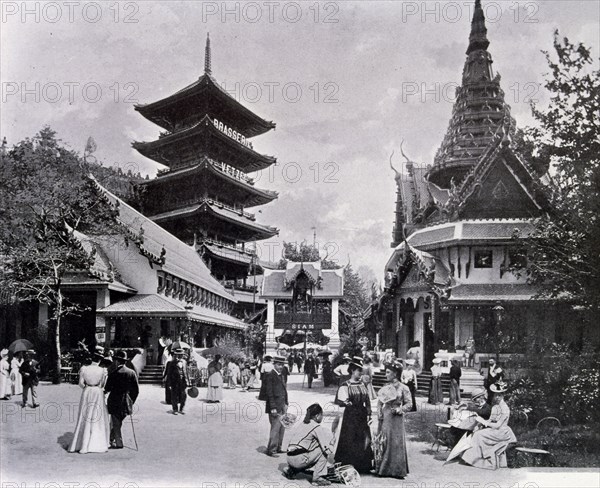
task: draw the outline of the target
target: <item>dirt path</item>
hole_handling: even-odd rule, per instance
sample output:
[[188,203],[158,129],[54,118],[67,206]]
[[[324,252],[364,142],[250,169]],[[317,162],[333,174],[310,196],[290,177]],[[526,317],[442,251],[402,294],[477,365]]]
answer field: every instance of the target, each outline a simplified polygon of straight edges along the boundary
[[[288,482],[280,473],[286,457],[270,458],[263,454],[268,436],[269,426],[263,403],[256,399],[256,393],[245,393],[238,390],[225,390],[223,403],[219,405],[203,403],[205,390],[201,389],[199,399],[188,399],[185,416],[175,416],[169,413],[171,408],[163,403],[164,389],[143,384],[134,418],[139,451],[135,452],[130,420],[125,421],[123,431],[126,448],[101,454],[69,454],[64,448],[71,440],[81,391],[77,385],[53,385],[41,384],[38,395],[42,407],[38,409],[21,409],[17,400],[1,401],[0,463],[3,488],[52,488],[105,487],[120,488],[153,487],[253,488],[310,487],[306,478]],[[599,471],[508,469],[490,472],[458,464],[443,466],[447,452],[433,452],[429,443],[411,441],[409,436],[409,459],[410,473],[405,481],[362,476],[362,487],[449,488],[466,488],[590,486],[600,486]],[[289,384],[290,408],[299,412],[312,403],[319,402],[330,412],[335,391],[330,388],[325,390],[318,381],[312,390],[303,389],[301,375],[291,375]]]

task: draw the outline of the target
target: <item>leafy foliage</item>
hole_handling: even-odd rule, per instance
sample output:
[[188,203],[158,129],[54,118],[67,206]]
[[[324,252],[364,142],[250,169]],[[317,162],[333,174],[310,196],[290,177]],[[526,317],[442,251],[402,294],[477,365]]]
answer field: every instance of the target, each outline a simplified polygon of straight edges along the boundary
[[45,128],[32,139],[27,138],[2,155],[0,178],[2,189],[0,193],[0,251],[5,259],[0,280],[0,286],[10,291],[16,299],[21,301],[34,300],[48,305],[51,313],[50,319],[54,334],[54,378],[58,381],[60,366],[60,327],[61,317],[81,311],[77,304],[69,301],[61,287],[68,273],[89,270],[94,260],[93,252],[83,248],[79,233],[94,234],[117,234],[121,231],[116,219],[118,211],[99,195],[88,176],[93,165],[86,163],[74,152],[64,147],[50,128]]
[[597,406],[600,396],[599,372],[600,368],[600,355],[588,347],[579,353],[575,353],[565,345],[550,344],[536,353],[530,353],[524,357],[514,358],[505,364],[506,370],[515,378],[509,380],[509,388],[508,403],[514,411],[522,411],[528,414],[531,421],[536,422],[547,416],[556,416],[564,422],[577,423],[600,422],[600,415]]
[[599,117],[600,109],[600,71],[593,69],[593,60],[590,51],[583,44],[573,45],[567,38],[561,39],[556,31],[554,42],[555,60],[546,52],[551,75],[544,84],[551,95],[550,103],[545,111],[533,105],[533,113],[540,127],[529,128],[519,143],[523,152],[529,152],[536,168],[550,165],[550,198],[549,213],[536,221],[536,229],[527,243],[528,266],[526,271],[529,281],[542,287],[542,296],[557,300],[568,300],[586,311],[589,322],[597,324],[600,314],[600,254],[598,246],[600,238],[600,157]]

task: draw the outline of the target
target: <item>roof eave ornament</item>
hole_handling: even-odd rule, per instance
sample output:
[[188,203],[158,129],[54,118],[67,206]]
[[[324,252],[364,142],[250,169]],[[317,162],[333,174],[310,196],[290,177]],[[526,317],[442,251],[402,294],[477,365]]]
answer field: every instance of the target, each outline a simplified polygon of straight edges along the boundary
[[207,33],[207,36],[205,50],[205,63],[204,70],[205,74],[210,75],[212,74],[211,63],[211,55],[210,40],[209,33]]

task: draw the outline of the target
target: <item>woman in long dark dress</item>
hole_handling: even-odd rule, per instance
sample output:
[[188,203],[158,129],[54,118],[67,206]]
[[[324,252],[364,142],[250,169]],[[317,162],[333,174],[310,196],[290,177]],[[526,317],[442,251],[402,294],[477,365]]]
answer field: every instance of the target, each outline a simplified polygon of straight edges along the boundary
[[402,365],[398,360],[393,363],[386,365],[386,378],[388,382],[379,392],[378,416],[379,422],[377,439],[378,453],[375,474],[382,477],[390,477],[402,479],[409,473],[404,422],[404,414],[412,409],[411,395],[408,387],[399,380],[402,374]]
[[339,387],[336,397],[336,404],[345,407],[338,441],[338,445],[335,455],[335,461],[345,465],[352,465],[358,472],[367,473],[372,469],[373,453],[371,443],[371,435],[369,423],[371,416],[371,405],[368,391],[361,379],[363,367],[362,359],[355,357],[349,365],[348,370],[351,375],[350,379]]

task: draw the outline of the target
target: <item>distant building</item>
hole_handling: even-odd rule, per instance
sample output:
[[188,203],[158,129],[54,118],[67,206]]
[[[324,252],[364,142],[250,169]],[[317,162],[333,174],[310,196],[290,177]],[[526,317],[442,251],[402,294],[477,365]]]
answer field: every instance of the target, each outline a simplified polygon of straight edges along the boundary
[[546,301],[533,299],[537,290],[508,270],[515,262],[526,263],[526,257],[516,254],[518,241],[513,237],[527,238],[532,229],[532,220],[549,209],[544,189],[547,168],[534,168],[515,150],[514,139],[516,126],[500,85],[500,74],[494,74],[481,1],[476,0],[463,75],[447,132],[435,157],[434,164],[424,168],[407,159],[401,170],[396,170],[397,198],[392,246],[394,250],[385,267],[385,291],[366,316],[368,329],[376,328],[380,349],[391,348],[401,357],[418,340],[424,367],[429,370],[434,354],[441,350],[461,351],[471,337],[475,342],[477,366],[487,363],[487,358],[499,351],[507,337],[513,338],[510,352],[522,353],[542,339],[565,342],[580,340],[572,323],[574,311],[568,307],[550,307]]
[[142,213],[200,253],[214,277],[235,294],[238,300],[233,313],[240,317],[253,313],[264,304],[257,300],[257,288],[251,275],[262,272],[254,247],[255,242],[278,235],[278,229],[258,223],[255,215],[247,209],[271,202],[277,198],[276,192],[257,187],[248,173],[266,169],[276,162],[276,158],[260,154],[253,149],[252,138],[275,128],[275,123],[263,119],[242,105],[221,87],[212,75],[210,41],[207,37],[204,74],[195,82],[172,95],[152,103],[135,106],[136,110],[146,118],[164,129],[157,140],[149,142],[134,142],[133,146],[143,155],[167,167],[158,173],[157,177],[138,186]]
[[323,270],[320,262],[312,262],[302,263],[289,261],[285,270],[265,270],[261,296],[267,303],[266,321],[267,327],[266,343],[268,352],[274,352],[280,339],[286,335],[307,334],[321,330],[329,340],[328,346],[336,351],[340,344],[339,332],[340,312],[339,304],[344,294],[343,269]]

